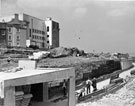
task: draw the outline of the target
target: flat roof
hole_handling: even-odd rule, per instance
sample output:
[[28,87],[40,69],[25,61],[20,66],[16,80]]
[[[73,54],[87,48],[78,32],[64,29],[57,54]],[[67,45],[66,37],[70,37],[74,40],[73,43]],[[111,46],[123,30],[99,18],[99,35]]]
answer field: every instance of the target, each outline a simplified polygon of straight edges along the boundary
[[0,72],[0,82],[3,82],[4,84],[4,86],[15,86],[24,85],[37,83],[46,82],[60,80],[64,79],[68,79],[70,77],[75,77],[75,73],[74,68],[39,68],[35,69],[22,69],[21,71],[13,72]]

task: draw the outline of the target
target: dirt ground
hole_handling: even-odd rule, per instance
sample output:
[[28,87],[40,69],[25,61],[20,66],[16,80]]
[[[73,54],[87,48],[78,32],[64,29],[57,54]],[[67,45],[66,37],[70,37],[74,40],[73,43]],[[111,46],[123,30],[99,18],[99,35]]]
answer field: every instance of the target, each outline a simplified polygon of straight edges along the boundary
[[99,100],[92,102],[82,103],[75,105],[78,106],[135,106],[135,76],[132,76],[134,77],[128,79],[128,83],[122,88],[119,90],[114,94],[110,94],[105,96]]
[[9,62],[7,62],[7,59],[0,59],[0,71],[3,71],[11,69],[18,66],[17,62],[15,61],[17,60],[12,60]]

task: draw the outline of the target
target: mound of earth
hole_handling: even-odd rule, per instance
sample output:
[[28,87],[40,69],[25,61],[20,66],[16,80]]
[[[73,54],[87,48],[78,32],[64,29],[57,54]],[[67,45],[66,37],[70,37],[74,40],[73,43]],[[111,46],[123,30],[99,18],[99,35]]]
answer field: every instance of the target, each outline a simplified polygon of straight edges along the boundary
[[[75,57],[69,56],[71,57],[55,58],[47,58],[39,61],[38,66],[38,67],[51,68],[62,68],[75,67],[76,77],[76,79],[78,79],[82,78],[84,73],[91,73],[91,77],[96,77],[96,78],[102,75],[110,73],[114,71],[115,71],[120,68],[119,65],[120,62],[116,62],[112,60],[100,60],[99,62],[99,58],[93,58],[79,57]],[[112,69],[113,66],[114,68],[114,64],[116,68]],[[118,68],[117,66],[118,63]]]

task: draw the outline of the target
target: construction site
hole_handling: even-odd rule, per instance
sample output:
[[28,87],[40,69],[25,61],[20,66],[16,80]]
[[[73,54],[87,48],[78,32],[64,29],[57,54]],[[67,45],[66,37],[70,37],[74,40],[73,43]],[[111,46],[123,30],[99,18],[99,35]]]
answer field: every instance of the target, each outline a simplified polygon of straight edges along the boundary
[[[133,84],[134,80],[134,69],[133,58],[127,58],[127,55],[117,54],[94,54],[86,53],[83,51],[76,48],[70,48],[58,47],[60,48],[51,49],[47,51],[35,50],[25,50],[21,49],[21,50],[13,48],[11,49],[1,49],[1,62],[0,67],[1,67],[0,71],[1,77],[1,102],[0,102],[2,106],[9,106],[9,101],[11,106],[15,106],[15,104],[19,106],[22,104],[26,104],[22,106],[30,105],[31,106],[41,106],[45,104],[48,106],[75,106],[75,104],[78,106],[91,105],[95,105],[99,106],[105,105],[110,103],[109,100],[115,98],[114,96],[118,95],[122,96],[128,93],[118,94],[124,90],[128,92],[129,88],[126,86],[132,85],[130,87],[134,86]],[[94,80],[92,79],[96,78],[97,86],[97,91],[93,91],[93,87],[91,86],[90,93],[87,93],[87,90],[85,82],[89,79]],[[66,86],[66,93],[63,92],[63,87],[64,81]],[[81,92],[83,96],[79,96]],[[17,96],[14,95],[19,95],[19,99]],[[101,101],[106,101],[105,103]],[[84,91],[82,92],[82,88]],[[16,104],[20,103],[20,105]]]
[[[131,56],[127,51],[132,51],[130,47],[133,46],[132,39],[134,35],[133,19],[133,14],[131,15],[134,6],[132,2],[127,4],[120,1],[118,3],[106,1],[93,1],[87,0],[83,1],[79,0],[79,2],[71,0],[67,2],[60,1],[56,2],[47,0],[32,1],[12,0],[0,0],[0,106],[135,106],[135,56]],[[102,51],[112,51],[110,52],[100,52]],[[92,51],[87,53],[85,50]],[[62,47],[63,44],[67,47]],[[53,17],[57,20],[55,21],[52,17]],[[113,52],[115,51],[122,51],[120,52]],[[10,12],[15,14],[9,14]]]

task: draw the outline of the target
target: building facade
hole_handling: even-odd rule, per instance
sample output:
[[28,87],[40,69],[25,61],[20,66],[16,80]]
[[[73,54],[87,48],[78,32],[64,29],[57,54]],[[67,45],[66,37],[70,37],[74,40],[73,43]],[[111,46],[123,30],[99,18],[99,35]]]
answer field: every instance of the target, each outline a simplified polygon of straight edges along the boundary
[[7,35],[6,32],[7,34],[6,24],[4,23],[0,23],[0,47],[1,45],[6,46],[7,44]]
[[[28,47],[31,45],[38,46],[40,48],[50,48],[50,46],[56,47],[60,46],[58,45],[59,43],[59,34],[58,36],[59,32],[50,31],[57,37],[53,37],[52,35],[48,36],[48,32],[46,28],[47,28],[46,21],[43,20],[26,14],[22,13],[23,14],[13,14],[15,15],[0,18],[1,25],[4,24],[2,25],[6,24],[7,38],[7,43],[5,43],[9,46],[13,46]],[[58,25],[59,27],[59,23],[57,23]],[[2,29],[2,28],[0,29],[1,31]],[[55,32],[57,33],[56,35]],[[50,30],[52,30],[51,28]],[[58,43],[56,43],[57,41]],[[52,41],[54,42],[51,42]]]
[[46,24],[47,35],[48,41],[47,42],[51,47],[56,48],[54,47],[59,47],[59,32],[60,28],[59,27],[59,23],[58,23],[54,21],[49,17],[50,18],[46,18],[45,24]]
[[7,22],[1,22],[0,25],[0,39],[1,37],[0,44],[2,45],[13,46],[17,46],[26,47],[26,29],[27,23],[19,20],[18,19],[17,15],[15,15],[15,19],[14,17],[11,21]]

